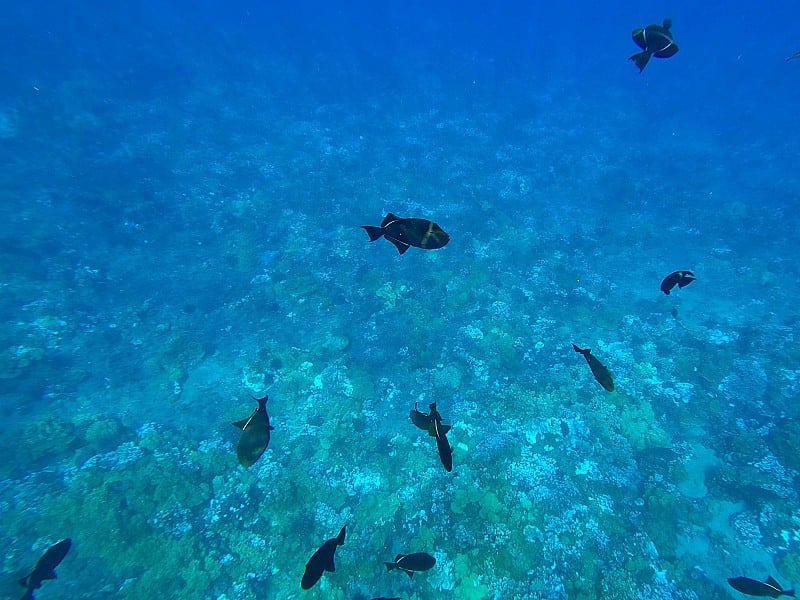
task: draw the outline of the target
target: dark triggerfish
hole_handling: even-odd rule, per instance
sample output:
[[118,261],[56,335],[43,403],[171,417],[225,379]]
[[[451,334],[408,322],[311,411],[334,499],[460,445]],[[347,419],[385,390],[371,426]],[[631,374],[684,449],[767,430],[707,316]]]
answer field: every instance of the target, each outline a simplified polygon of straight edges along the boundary
[[443,419],[436,407],[436,401],[429,405],[430,411],[429,435],[436,438],[437,449],[442,463],[447,472],[451,472],[453,467],[452,454],[452,449],[446,436],[452,426],[442,424]]
[[770,576],[763,582],[745,577],[728,578],[728,582],[731,587],[744,594],[752,596],[777,598],[783,595],[791,597],[795,597],[795,593],[794,589],[784,590],[778,582]]
[[658,58],[667,58],[676,54],[679,49],[670,30],[672,24],[671,19],[664,19],[663,25],[652,24],[645,27],[633,30],[632,39],[643,51],[633,55],[628,59],[633,61],[639,69],[641,73],[649,61],[650,57],[654,56]]
[[406,555],[400,554],[396,555],[394,562],[384,562],[388,572],[396,568],[406,573],[412,579],[414,572],[420,572],[430,570],[436,563],[435,558],[429,554],[425,553],[414,553]]
[[696,278],[693,272],[686,270],[679,270],[681,271],[676,271],[670,274],[663,279],[659,289],[667,295],[669,295],[672,289],[677,285],[681,289],[697,279]]
[[265,395],[263,399],[254,398],[258,403],[258,407],[250,417],[233,423],[233,425],[243,430],[237,448],[237,456],[241,465],[247,468],[252,465],[263,455],[270,441],[270,432],[275,429],[270,424],[269,417],[266,410],[266,405],[269,395]]
[[415,403],[414,408],[410,412],[410,418],[413,424],[419,428],[428,431],[429,436],[436,438],[437,448],[442,463],[448,472],[452,471],[452,449],[446,436],[452,427],[442,423],[443,418],[436,408],[436,401],[429,405],[430,413],[423,413],[417,409],[418,403]]
[[613,379],[607,367],[600,362],[595,356],[591,354],[591,349],[581,349],[573,343],[572,346],[575,351],[582,354],[586,360],[594,377],[601,385],[605,389],[610,392],[614,391],[614,384]]
[[32,591],[40,588],[44,580],[53,579],[58,578],[54,570],[62,561],[70,549],[72,543],[70,538],[67,538],[50,547],[38,561],[31,573],[25,577],[18,580],[19,584],[27,588],[22,600],[33,600],[34,596]]
[[337,537],[329,539],[313,554],[306,564],[301,583],[302,589],[307,590],[314,586],[322,577],[324,571],[335,572],[334,555],[337,546],[343,545],[345,540],[346,524],[340,531]]
[[437,224],[429,220],[416,218],[400,218],[389,212],[382,222],[380,227],[374,226],[362,226],[369,235],[370,241],[374,241],[383,236],[397,248],[401,255],[411,246],[426,249],[437,249],[446,245],[450,239],[449,235]]

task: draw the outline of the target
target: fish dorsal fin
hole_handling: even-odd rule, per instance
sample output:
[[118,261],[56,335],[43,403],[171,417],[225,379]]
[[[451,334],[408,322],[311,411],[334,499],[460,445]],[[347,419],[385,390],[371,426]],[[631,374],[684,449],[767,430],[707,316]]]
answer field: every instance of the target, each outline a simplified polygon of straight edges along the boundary
[[394,559],[395,564],[396,563],[403,558],[404,558],[404,555],[402,554],[397,554]]
[[780,584],[771,576],[769,576],[765,581],[765,582],[768,586],[773,587],[777,590],[782,591],[782,588]]
[[243,430],[247,424],[250,420],[250,417],[247,418],[236,422],[231,423],[234,425],[234,426]]
[[381,224],[381,227],[385,227],[390,223],[399,220],[399,217],[390,212],[389,212],[383,220]]

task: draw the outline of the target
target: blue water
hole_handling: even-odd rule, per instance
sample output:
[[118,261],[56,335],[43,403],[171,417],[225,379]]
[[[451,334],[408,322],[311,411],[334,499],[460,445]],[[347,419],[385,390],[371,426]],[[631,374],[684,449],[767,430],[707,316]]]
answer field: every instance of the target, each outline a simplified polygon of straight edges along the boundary
[[[1,594],[14,599],[25,591],[16,583],[57,540],[73,538],[72,550],[36,598],[372,599],[705,599],[741,597],[725,580],[739,575],[800,585],[798,300],[800,64],[797,3],[561,3],[393,2],[79,3],[34,2],[5,5],[0,23],[0,456]],[[398,251],[385,239],[371,243],[360,225],[378,225],[387,213],[436,221],[452,238],[443,249]],[[236,422],[250,415],[265,392],[273,431],[267,452],[248,470],[238,465]],[[671,17],[679,53],[636,70],[631,30]],[[452,429],[453,472],[442,467],[434,439],[412,425],[408,411],[434,403]],[[308,592],[299,587],[307,559],[347,523],[347,536],[330,571]],[[411,578],[382,564],[411,551],[435,555],[436,566]],[[604,392],[572,344],[591,349],[614,376],[616,391]],[[698,281],[667,296],[658,291],[664,275],[689,268]]]

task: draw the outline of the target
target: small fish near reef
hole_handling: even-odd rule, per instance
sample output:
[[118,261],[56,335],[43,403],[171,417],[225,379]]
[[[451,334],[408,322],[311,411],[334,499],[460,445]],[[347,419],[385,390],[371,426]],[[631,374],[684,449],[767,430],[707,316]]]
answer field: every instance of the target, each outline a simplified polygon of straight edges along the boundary
[[429,405],[431,413],[424,413],[418,410],[418,403],[415,404],[409,415],[412,423],[420,429],[428,431],[429,436],[436,438],[437,448],[442,463],[448,472],[452,471],[452,449],[446,436],[452,426],[442,424],[443,419],[436,407],[436,401]]
[[674,40],[671,30],[672,20],[665,18],[662,25],[652,24],[645,27],[633,30],[632,35],[633,40],[643,51],[628,58],[635,63],[641,73],[650,60],[651,56],[659,58],[668,58],[675,55],[679,49]]
[[384,237],[396,247],[401,255],[411,246],[428,250],[442,248],[449,242],[450,237],[439,225],[429,220],[417,218],[400,218],[389,212],[379,226],[362,226],[369,236],[371,242]]
[[429,554],[425,553],[414,553],[406,555],[397,554],[393,562],[384,562],[388,572],[397,569],[406,573],[412,580],[414,572],[422,572],[431,569],[436,563],[435,558]]
[[19,584],[26,588],[26,593],[22,596],[22,600],[34,600],[33,591],[40,588],[44,580],[57,579],[55,569],[63,560],[70,549],[72,543],[70,538],[67,538],[50,547],[38,561],[30,574],[18,580]]
[[676,285],[681,289],[685,287],[697,279],[696,278],[693,272],[686,270],[679,270],[681,271],[676,271],[670,274],[663,279],[659,289],[667,295],[669,295],[671,291]]
[[729,578],[728,583],[734,589],[748,596],[777,598],[781,596],[795,597],[795,593],[794,589],[784,590],[778,582],[770,576],[763,582],[746,577]]
[[346,530],[346,524],[340,531],[337,537],[329,539],[313,554],[306,564],[301,583],[301,588],[307,590],[313,587],[321,578],[325,571],[335,572],[334,557],[335,551],[338,546],[344,545]]
[[443,419],[436,407],[436,401],[430,405],[430,415],[431,421],[428,429],[429,435],[436,438],[437,449],[442,463],[447,472],[451,472],[453,467],[452,456],[452,449],[446,436],[452,426],[442,424]]
[[266,407],[268,399],[268,394],[261,399],[253,398],[258,402],[258,406],[250,417],[233,423],[232,424],[243,431],[237,446],[237,456],[240,464],[246,468],[250,467],[263,455],[270,441],[270,432],[275,428],[271,426]]
[[603,388],[609,392],[613,392],[615,390],[613,379],[608,368],[604,365],[591,353],[591,349],[582,349],[573,343],[572,346],[575,351],[583,355],[590,368],[593,375]]

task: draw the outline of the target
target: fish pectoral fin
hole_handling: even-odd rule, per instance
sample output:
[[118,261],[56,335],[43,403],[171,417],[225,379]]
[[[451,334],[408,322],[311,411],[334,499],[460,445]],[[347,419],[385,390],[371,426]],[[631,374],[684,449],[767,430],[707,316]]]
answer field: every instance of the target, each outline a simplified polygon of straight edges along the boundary
[[42,578],[43,580],[56,579],[57,579],[57,575],[55,571],[56,570],[52,570],[44,576]]
[[440,427],[440,433],[443,435],[447,434],[452,428],[452,426],[441,424]]
[[335,572],[335,571],[334,557],[332,553],[328,562],[327,562],[325,566],[325,570],[331,572]]
[[777,589],[782,591],[782,588],[780,584],[771,576],[769,576],[765,581],[766,584]]
[[275,429],[274,427],[270,425],[269,428],[269,430],[273,430]]

